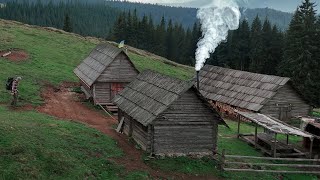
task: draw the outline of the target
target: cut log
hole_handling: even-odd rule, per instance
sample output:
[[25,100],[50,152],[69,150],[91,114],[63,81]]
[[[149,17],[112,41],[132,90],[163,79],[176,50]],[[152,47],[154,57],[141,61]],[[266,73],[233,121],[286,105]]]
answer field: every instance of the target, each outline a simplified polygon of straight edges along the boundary
[[124,122],[124,118],[121,118],[120,124],[119,122],[117,129],[115,130],[119,133],[121,130],[123,126]]
[[10,55],[12,52],[10,51],[2,55],[2,57],[6,57]]

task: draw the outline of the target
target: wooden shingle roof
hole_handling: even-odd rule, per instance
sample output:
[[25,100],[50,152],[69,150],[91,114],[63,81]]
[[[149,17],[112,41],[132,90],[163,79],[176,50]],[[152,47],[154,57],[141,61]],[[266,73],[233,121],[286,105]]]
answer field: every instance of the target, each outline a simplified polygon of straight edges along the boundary
[[281,134],[294,135],[308,138],[312,138],[315,136],[314,135],[295,127],[285,123],[277,119],[267,115],[257,113],[247,112],[236,111],[237,113],[242,116],[255,123],[264,128],[269,130],[270,131]]
[[205,98],[219,102],[242,108],[254,111],[259,111],[269,99],[271,99],[277,92],[277,90],[284,86],[290,79],[286,77],[273,76],[254,73],[224,68],[208,65],[206,65],[200,72],[200,91]]
[[122,51],[122,50],[108,43],[104,43],[106,44],[101,44],[97,46],[92,50],[90,54],[74,71],[75,74],[89,86],[91,86],[97,79],[101,74],[114,60]]
[[149,124],[159,115],[163,112],[175,101],[185,92],[193,86],[192,82],[187,82],[176,79],[148,70],[147,70],[137,76],[135,80],[128,85],[123,91],[114,98],[114,103],[123,111],[145,126]]

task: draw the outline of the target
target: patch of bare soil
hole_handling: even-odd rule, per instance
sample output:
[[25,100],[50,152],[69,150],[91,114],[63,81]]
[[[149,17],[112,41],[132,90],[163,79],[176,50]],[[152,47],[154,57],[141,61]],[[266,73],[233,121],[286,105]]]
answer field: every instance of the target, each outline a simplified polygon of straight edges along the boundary
[[134,144],[129,141],[128,137],[122,134],[118,133],[112,128],[118,123],[116,117],[112,117],[102,114],[102,111],[95,110],[86,105],[81,102],[83,96],[70,91],[69,89],[71,85],[69,84],[63,84],[60,88],[48,87],[42,94],[42,96],[45,100],[45,105],[37,108],[37,111],[44,113],[63,119],[67,119],[87,124],[87,125],[100,131],[106,134],[114,139],[125,154],[123,157],[119,158],[111,159],[116,163],[125,166],[127,172],[136,170],[148,172],[152,177],[157,179],[168,178],[170,177],[176,179],[215,179],[217,178],[209,177],[191,176],[183,174],[163,172],[159,170],[153,169],[148,166],[143,162],[142,158],[143,152],[140,150],[136,149]]
[[8,50],[0,51],[0,57],[2,57],[14,62],[18,62],[27,60],[29,57],[28,53],[23,50],[15,49],[11,49],[13,50]]

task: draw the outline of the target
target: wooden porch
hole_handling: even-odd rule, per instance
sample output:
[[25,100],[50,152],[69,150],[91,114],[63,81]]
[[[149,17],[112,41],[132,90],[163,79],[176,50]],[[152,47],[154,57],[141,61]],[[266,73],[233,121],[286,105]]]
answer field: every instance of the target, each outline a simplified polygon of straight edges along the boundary
[[[287,124],[283,122],[269,116],[257,113],[245,112],[237,111],[238,117],[238,138],[241,139],[255,147],[255,148],[260,150],[264,153],[270,156],[277,157],[290,157],[294,158],[303,157],[307,157],[312,158],[313,152],[312,153],[313,147],[313,143],[314,139],[318,137],[294,127]],[[309,151],[304,149],[303,147],[298,147],[295,145],[289,143],[289,136],[298,136],[310,139],[311,143]],[[255,132],[251,134],[240,134],[241,128],[241,122],[242,118],[255,124]],[[286,140],[280,140],[278,136],[280,134],[286,135]],[[258,133],[258,127],[262,127],[265,131],[262,133]]]
[[277,155],[274,157],[309,157],[310,153],[303,150],[302,150],[294,145],[284,141],[278,140],[275,142],[274,138],[268,134],[264,133],[260,133],[258,134],[257,135],[257,141],[254,134],[241,134],[239,138],[243,140],[261,151],[269,156],[274,156],[275,153]]

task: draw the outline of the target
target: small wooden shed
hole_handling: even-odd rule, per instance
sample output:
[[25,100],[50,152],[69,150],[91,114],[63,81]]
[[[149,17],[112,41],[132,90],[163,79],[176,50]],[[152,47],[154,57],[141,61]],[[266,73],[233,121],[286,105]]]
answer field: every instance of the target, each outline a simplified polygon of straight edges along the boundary
[[130,60],[130,58],[119,48],[107,43],[101,44],[95,47],[90,54],[74,71],[74,72],[80,80],[82,88],[88,98],[92,98],[95,104],[105,105],[109,105],[116,94],[119,92],[138,75],[138,71]]
[[217,147],[217,143],[218,123],[223,121],[219,115],[201,95],[191,82],[187,82],[176,79],[150,71],[145,71],[137,76],[134,81],[129,84],[124,90],[115,97],[114,102],[119,108],[119,115],[120,124],[123,123],[122,130],[125,134],[133,138],[143,149],[150,153],[157,155],[212,155]]
[[199,72],[200,85],[199,89],[203,96],[211,102],[219,110],[226,113],[231,116],[235,115],[234,108],[241,111],[256,112],[272,116],[283,121],[290,121],[291,117],[306,116],[311,112],[311,107],[293,88],[290,83],[290,78],[253,73],[207,65]]

